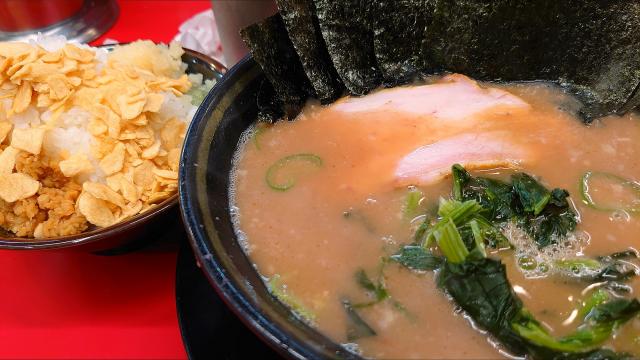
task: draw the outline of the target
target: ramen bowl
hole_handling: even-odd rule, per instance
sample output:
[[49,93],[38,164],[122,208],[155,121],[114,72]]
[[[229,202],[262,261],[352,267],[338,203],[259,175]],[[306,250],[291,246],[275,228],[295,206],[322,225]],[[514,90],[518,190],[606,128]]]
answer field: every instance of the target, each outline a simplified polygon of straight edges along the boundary
[[229,191],[232,161],[242,133],[257,120],[258,110],[256,101],[261,85],[265,81],[264,74],[251,57],[246,57],[230,70],[208,95],[196,114],[187,132],[181,161],[179,190],[182,215],[197,259],[208,280],[220,296],[238,317],[259,336],[281,354],[290,358],[358,358],[293,315],[290,310],[271,295],[251,261],[244,252],[233,227]]

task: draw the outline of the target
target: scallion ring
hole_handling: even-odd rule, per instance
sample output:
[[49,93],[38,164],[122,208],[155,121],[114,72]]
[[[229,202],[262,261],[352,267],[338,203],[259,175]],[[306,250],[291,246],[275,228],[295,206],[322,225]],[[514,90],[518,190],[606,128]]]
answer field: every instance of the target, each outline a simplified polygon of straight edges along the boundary
[[[584,174],[580,183],[580,192],[584,203],[592,208],[603,211],[612,211],[621,210],[629,212],[640,212],[640,184],[633,181],[614,174],[603,172],[595,172],[589,171]],[[609,186],[619,185],[632,191],[636,195],[636,199],[635,199],[629,203],[619,203],[598,201],[594,200],[594,180],[606,181]]]
[[295,185],[296,180],[292,177],[290,177],[283,182],[278,182],[277,179],[278,174],[286,167],[290,164],[296,162],[302,162],[318,168],[323,166],[323,162],[321,158],[315,154],[305,153],[300,153],[287,156],[278,160],[268,168],[265,179],[268,186],[274,190],[281,191],[287,191]]

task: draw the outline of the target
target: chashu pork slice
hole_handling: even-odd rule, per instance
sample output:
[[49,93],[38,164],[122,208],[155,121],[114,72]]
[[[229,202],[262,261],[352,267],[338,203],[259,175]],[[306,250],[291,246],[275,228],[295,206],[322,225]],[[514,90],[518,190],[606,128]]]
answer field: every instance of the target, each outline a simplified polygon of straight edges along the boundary
[[496,132],[472,133],[466,133],[447,138],[430,144],[419,147],[401,159],[396,168],[394,176],[397,186],[412,185],[429,185],[441,180],[450,174],[452,165],[458,163],[469,169],[484,169],[504,167],[517,168],[522,162],[530,162],[534,156],[531,152],[513,142],[506,133],[495,131]]
[[425,85],[401,87],[381,90],[363,97],[347,97],[335,103],[331,108],[335,111],[352,113],[363,112],[376,112],[383,111],[408,113],[433,119],[440,120],[454,121],[474,118],[474,116],[489,110],[495,112],[520,110],[528,110],[531,106],[516,95],[504,90],[490,87],[486,88],[481,86],[475,81],[463,75],[453,74],[444,77],[435,83]]

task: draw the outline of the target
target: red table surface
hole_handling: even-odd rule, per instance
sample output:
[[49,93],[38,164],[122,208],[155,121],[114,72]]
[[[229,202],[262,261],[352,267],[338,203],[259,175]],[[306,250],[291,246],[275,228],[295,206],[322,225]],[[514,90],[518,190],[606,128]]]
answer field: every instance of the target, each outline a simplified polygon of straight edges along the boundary
[[[0,251],[0,358],[7,359],[182,359],[186,357],[178,327],[175,302],[175,276],[177,248],[175,244],[164,244],[163,249],[155,247],[126,255],[107,257],[67,251],[42,251],[38,252]],[[179,24],[195,14],[211,7],[210,1],[167,0],[163,1],[131,0],[119,0],[120,16],[114,27],[93,44],[102,43],[102,39],[109,38],[124,42],[142,38],[162,42],[169,42],[177,32]]]

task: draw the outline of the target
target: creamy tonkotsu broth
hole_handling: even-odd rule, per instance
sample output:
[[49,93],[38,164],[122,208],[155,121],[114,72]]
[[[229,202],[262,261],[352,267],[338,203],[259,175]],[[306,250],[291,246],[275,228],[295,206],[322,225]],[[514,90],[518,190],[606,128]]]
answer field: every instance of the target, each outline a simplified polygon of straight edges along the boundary
[[[498,358],[506,355],[488,335],[476,329],[436,284],[434,272],[416,273],[390,260],[382,267],[383,260],[414,240],[414,232],[424,217],[407,218],[405,203],[409,192],[421,190],[420,213],[436,214],[439,199],[452,196],[451,165],[460,163],[475,176],[491,177],[508,181],[511,174],[522,172],[535,176],[547,189],[566,188],[580,221],[560,254],[565,257],[607,255],[637,246],[640,221],[630,211],[600,210],[587,206],[581,199],[580,180],[587,171],[610,173],[626,179],[640,180],[640,122],[635,114],[601,119],[586,127],[573,113],[579,104],[554,86],[542,84],[481,85],[461,75],[450,75],[425,85],[385,89],[361,98],[344,98],[330,106],[308,105],[295,121],[254,128],[240,148],[235,171],[232,199],[238,209],[236,228],[246,238],[248,254],[262,275],[276,280],[280,299],[299,309],[321,331],[340,344],[355,343],[364,356],[380,358]],[[520,249],[501,251],[487,250],[491,258],[502,259],[516,294],[553,336],[559,337],[571,333],[582,322],[572,313],[591,292],[585,284],[550,272],[523,269],[523,249],[531,239],[522,239],[523,232],[508,226],[502,229]],[[391,298],[355,311],[377,334],[349,340],[347,330],[350,323],[342,301],[363,304],[374,299],[357,281],[355,273],[363,269],[371,279],[382,279]],[[640,355],[640,320],[632,319],[616,329],[613,336],[598,346]],[[632,290],[624,297],[635,297],[640,285],[636,278],[625,283]],[[270,188],[266,176],[282,188]],[[626,191],[614,184],[610,191]],[[281,166],[267,174],[279,160]],[[545,262],[543,254],[536,261]]]

